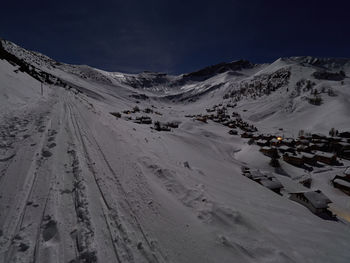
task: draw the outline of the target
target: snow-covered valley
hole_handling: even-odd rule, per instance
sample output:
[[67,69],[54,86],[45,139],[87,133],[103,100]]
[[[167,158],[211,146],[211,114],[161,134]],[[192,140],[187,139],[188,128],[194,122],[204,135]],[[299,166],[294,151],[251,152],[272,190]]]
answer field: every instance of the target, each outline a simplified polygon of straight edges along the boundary
[[[70,65],[57,62],[41,54],[26,50],[2,39],[0,49],[0,262],[249,262],[350,262],[350,193],[335,187],[332,179],[337,175],[342,177],[350,164],[349,155],[350,109],[350,59],[319,59],[307,57],[282,58],[271,64],[254,64],[244,60],[216,65],[191,73],[177,76],[155,73],[128,74],[108,72],[85,66]],[[303,193],[319,190],[332,202],[327,210],[333,215],[325,220],[291,198],[291,193]],[[302,165],[294,165],[281,151],[282,145],[287,146],[287,139],[295,141],[291,147],[296,157],[305,152],[312,156],[312,166],[301,157]],[[279,167],[270,166],[271,158],[260,152],[263,144],[269,149],[277,149]],[[336,160],[329,164],[322,162],[321,150],[327,157],[337,151]],[[265,186],[278,182],[282,185],[279,194]],[[328,135],[331,128],[338,130],[338,134]],[[277,137],[281,137],[281,141],[272,146]],[[262,137],[268,134],[272,135],[268,141]],[[264,178],[255,181],[254,174]]]

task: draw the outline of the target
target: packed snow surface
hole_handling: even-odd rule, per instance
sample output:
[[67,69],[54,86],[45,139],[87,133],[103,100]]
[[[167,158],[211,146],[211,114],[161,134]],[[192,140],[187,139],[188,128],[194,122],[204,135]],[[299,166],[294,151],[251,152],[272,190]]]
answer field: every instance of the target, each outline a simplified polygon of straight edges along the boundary
[[[36,78],[9,59],[0,58],[0,262],[182,262],[260,262],[350,262],[350,196],[333,187],[330,181],[336,174],[341,175],[350,161],[343,159],[341,165],[316,167],[310,172],[282,161],[279,170],[269,166],[270,158],[262,154],[256,144],[248,144],[248,140],[228,133],[229,128],[212,121],[203,122],[184,116],[203,114],[215,104],[237,104],[228,113],[238,112],[243,119],[255,125],[261,132],[286,137],[297,137],[299,131],[327,134],[332,127],[342,131],[350,130],[350,82],[347,77],[340,81],[313,78],[315,71],[338,72],[342,70],[350,77],[349,62],[345,60],[327,60],[299,57],[278,60],[271,64],[256,65],[241,61],[224,64],[186,75],[172,76],[156,73],[128,74],[107,72],[86,66],[74,66],[56,62],[46,56],[23,49],[8,41],[2,41],[3,49],[39,72]],[[306,174],[312,179],[311,190],[319,190],[332,201],[330,208],[339,220],[324,220],[300,204],[288,199],[288,193],[310,191],[298,182]],[[135,118],[148,115],[153,121],[172,122],[180,126],[169,131],[151,129],[154,125],[135,123]],[[313,81],[312,87],[320,90],[322,105],[309,104],[310,91],[303,79]],[[242,175],[242,167],[249,167],[252,174],[259,174],[274,181],[265,181],[261,184]],[[263,185],[284,187],[280,196]]]

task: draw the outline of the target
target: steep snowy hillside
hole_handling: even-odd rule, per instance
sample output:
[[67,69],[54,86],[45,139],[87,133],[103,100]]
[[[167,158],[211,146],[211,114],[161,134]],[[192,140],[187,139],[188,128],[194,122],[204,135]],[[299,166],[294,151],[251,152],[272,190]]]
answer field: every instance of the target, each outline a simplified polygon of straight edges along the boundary
[[[87,66],[70,65],[57,62],[41,54],[26,50],[8,41],[1,40],[0,52],[0,262],[194,262],[350,262],[350,187],[350,171],[345,169],[350,165],[350,95],[350,60],[301,57],[280,59],[271,64],[254,64],[243,60],[215,65],[192,73],[175,76],[149,72],[130,74],[104,71]],[[332,136],[327,135],[331,128],[337,129]]]

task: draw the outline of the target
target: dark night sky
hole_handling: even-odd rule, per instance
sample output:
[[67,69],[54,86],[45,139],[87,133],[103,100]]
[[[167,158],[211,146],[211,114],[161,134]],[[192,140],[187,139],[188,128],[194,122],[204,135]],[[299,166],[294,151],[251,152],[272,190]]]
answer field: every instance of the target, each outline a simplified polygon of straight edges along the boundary
[[68,1],[64,0],[52,1],[27,1],[2,1],[0,8],[0,37],[10,40],[28,49],[39,51],[59,61],[76,64],[85,64],[111,71],[136,72],[147,70],[174,73],[189,72],[211,64],[244,58],[256,62],[270,62],[280,57],[302,55],[329,57],[350,57],[350,5],[349,1],[279,0],[244,0],[203,0],[199,1],[165,0],[138,0],[112,1],[102,0]]

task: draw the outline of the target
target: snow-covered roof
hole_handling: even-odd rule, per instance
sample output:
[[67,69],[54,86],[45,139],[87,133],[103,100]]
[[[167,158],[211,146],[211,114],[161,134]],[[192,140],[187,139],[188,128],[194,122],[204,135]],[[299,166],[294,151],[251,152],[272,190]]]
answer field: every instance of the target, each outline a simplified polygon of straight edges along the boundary
[[345,169],[344,174],[346,175],[350,175],[350,167],[349,167]]
[[318,156],[326,157],[329,158],[333,158],[334,156],[334,154],[332,153],[317,151],[314,153]]
[[285,145],[283,145],[279,147],[279,149],[286,150],[290,149],[291,148]]
[[331,201],[331,200],[320,191],[311,191],[307,192],[304,192],[304,195],[315,208],[326,208]]
[[302,153],[302,156],[308,158],[312,158],[315,156],[313,154],[307,153]]
[[267,150],[271,150],[273,148],[266,146],[262,147],[261,149]]
[[341,185],[346,187],[350,189],[350,182],[348,182],[344,180],[339,179],[335,179],[333,182]]
[[278,181],[273,181],[268,179],[264,179],[260,181],[260,184],[272,190],[274,189],[278,189],[283,188],[283,185]]
[[265,175],[258,170],[254,170],[250,172],[251,174],[251,178],[253,179],[262,178],[260,177],[265,177]]

